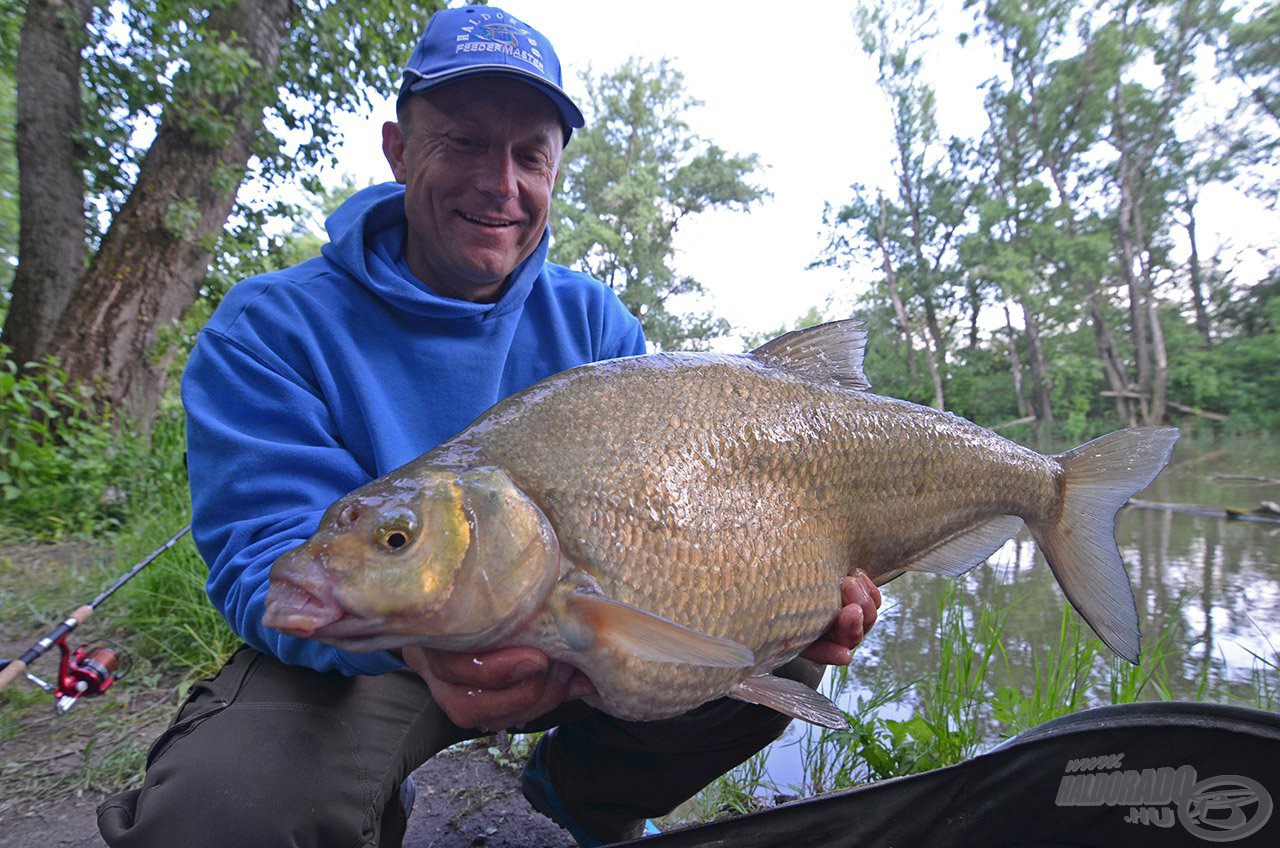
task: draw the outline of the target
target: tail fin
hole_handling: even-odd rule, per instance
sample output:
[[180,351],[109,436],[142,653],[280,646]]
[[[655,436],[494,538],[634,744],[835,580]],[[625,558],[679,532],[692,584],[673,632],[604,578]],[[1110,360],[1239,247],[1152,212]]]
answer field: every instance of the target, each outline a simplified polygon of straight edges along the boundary
[[1071,603],[1107,645],[1120,656],[1136,664],[1139,658],[1140,636],[1136,604],[1115,537],[1116,514],[1132,495],[1145,488],[1168,462],[1179,432],[1176,428],[1140,427],[1114,432],[1055,457],[1065,471],[1064,502],[1060,519],[1051,526],[1032,526],[1032,534]]

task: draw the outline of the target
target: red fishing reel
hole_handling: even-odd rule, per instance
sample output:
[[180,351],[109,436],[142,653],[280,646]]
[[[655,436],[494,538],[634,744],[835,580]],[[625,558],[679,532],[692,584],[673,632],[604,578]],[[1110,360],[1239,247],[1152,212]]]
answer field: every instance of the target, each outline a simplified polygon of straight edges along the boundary
[[57,642],[61,652],[61,659],[57,687],[55,691],[55,711],[60,714],[66,713],[83,697],[91,697],[103,694],[119,679],[117,672],[119,657],[115,651],[106,647],[84,647],[69,650],[65,638]]

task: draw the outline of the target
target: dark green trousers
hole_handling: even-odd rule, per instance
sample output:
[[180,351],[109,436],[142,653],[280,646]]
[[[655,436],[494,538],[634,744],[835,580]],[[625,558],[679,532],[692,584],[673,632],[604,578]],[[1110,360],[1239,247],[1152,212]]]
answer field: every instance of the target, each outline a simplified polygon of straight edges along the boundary
[[[285,665],[267,655],[243,647],[214,679],[197,684],[167,730],[152,744],[143,785],[108,798],[98,809],[99,828],[108,845],[120,848],[186,848],[244,846],[351,848],[400,845],[407,824],[396,794],[403,779],[433,755],[451,744],[484,734],[455,726],[433,702],[422,679],[408,670],[375,677],[347,677]],[[549,757],[553,783],[571,815],[605,839],[630,833],[637,822],[664,814],[780,736],[790,719],[765,708],[723,699],[671,720],[626,723],[577,703],[564,705],[522,731],[559,727]],[[816,687],[821,667],[798,659],[778,672]]]

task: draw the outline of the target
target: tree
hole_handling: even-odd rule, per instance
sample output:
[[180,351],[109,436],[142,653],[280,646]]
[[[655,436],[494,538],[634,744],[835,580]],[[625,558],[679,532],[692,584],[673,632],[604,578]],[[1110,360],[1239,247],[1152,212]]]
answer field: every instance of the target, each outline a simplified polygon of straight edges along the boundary
[[[989,0],[982,6],[979,27],[998,48],[1008,68],[1008,83],[992,83],[989,109],[995,105],[994,121],[1024,124],[1031,155],[1020,181],[1037,182],[1046,177],[1053,190],[1054,214],[1064,237],[1043,260],[1085,306],[1093,332],[1099,363],[1113,397],[1117,419],[1128,424],[1137,419],[1128,398],[1130,380],[1112,329],[1113,321],[1106,290],[1108,240],[1097,198],[1101,190],[1093,158],[1108,117],[1107,95],[1121,74],[1122,58],[1113,29],[1094,30],[1090,12],[1077,0]],[[1072,44],[1080,46],[1078,52],[1069,52]]]
[[728,324],[707,314],[677,314],[669,306],[670,297],[703,291],[699,281],[677,274],[672,264],[675,232],[688,217],[716,208],[744,210],[768,194],[745,180],[759,166],[756,155],[733,155],[693,134],[682,116],[700,103],[685,94],[683,75],[664,60],[652,65],[633,58],[614,72],[595,77],[588,70],[580,76],[587,90],[587,127],[574,133],[561,164],[562,185],[555,207],[553,260],[581,270],[609,284],[641,322],[650,342],[663,349],[704,345],[709,338],[727,333]]
[[15,148],[16,100],[15,74],[18,33],[17,21],[22,17],[11,3],[0,2],[0,323],[7,311],[8,294],[17,257],[18,229],[18,181]]
[[1230,26],[1226,45],[1221,52],[1220,63],[1224,71],[1239,81],[1245,90],[1235,111],[1234,154],[1243,166],[1251,170],[1253,179],[1252,192],[1274,207],[1280,202],[1280,180],[1276,176],[1276,166],[1280,164],[1280,45],[1280,3],[1273,0],[1249,19],[1234,21]]
[[1226,23],[1217,0],[1134,2],[1123,0],[1116,9],[1116,23],[1129,66],[1149,57],[1160,73],[1160,84],[1153,89],[1123,77],[1115,82],[1109,141],[1118,153],[1114,180],[1118,195],[1116,213],[1120,273],[1129,293],[1130,321],[1137,375],[1137,394],[1144,424],[1163,423],[1167,401],[1168,361],[1155,290],[1157,265],[1165,262],[1163,239],[1177,186],[1186,182],[1178,167],[1183,154],[1174,134],[1176,116],[1192,91],[1195,80],[1192,68],[1197,48],[1210,43]]
[[[298,177],[325,155],[334,138],[334,115],[367,102],[369,89],[394,90],[407,33],[417,33],[438,2],[399,3],[377,0],[356,5],[327,0],[224,0],[202,10],[168,0],[99,5],[91,0],[27,0],[16,63],[20,226],[19,259],[1,339],[19,364],[55,355],[73,379],[94,382],[115,409],[141,421],[153,410],[165,369],[154,348],[156,338],[198,298],[202,279],[230,217],[241,228],[257,227],[268,213],[285,211],[281,203],[236,206],[237,190],[247,178],[279,183]],[[145,148],[134,141],[151,131],[153,140]]]
[[822,263],[840,265],[847,262],[846,254],[861,242],[883,275],[883,285],[904,345],[912,383],[916,375],[915,352],[918,344],[928,367],[933,406],[945,409],[946,359],[949,348],[948,313],[967,299],[960,292],[962,277],[955,249],[959,232],[968,224],[979,183],[969,175],[971,148],[958,139],[942,142],[936,120],[934,90],[924,80],[922,69],[927,42],[933,35],[934,16],[924,0],[911,0],[896,7],[886,2],[858,8],[857,24],[864,52],[878,61],[878,84],[888,101],[893,128],[895,157],[892,164],[896,185],[889,191],[854,185],[852,200],[836,212],[828,211],[825,222],[831,235]]

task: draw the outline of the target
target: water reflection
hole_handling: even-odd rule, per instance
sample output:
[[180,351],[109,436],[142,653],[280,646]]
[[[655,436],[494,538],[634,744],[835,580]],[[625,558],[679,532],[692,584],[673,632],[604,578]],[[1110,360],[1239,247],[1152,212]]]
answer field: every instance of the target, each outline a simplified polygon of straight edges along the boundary
[[[1233,521],[1173,511],[1127,508],[1120,513],[1116,536],[1133,584],[1143,630],[1143,672],[1158,681],[1143,692],[1142,698],[1198,699],[1259,705],[1255,675],[1266,669],[1268,686],[1275,687],[1280,673],[1280,525]],[[1059,645],[1065,598],[1025,530],[985,565],[960,578],[958,597],[966,624],[977,622],[986,604],[1005,614],[1001,654],[991,664],[990,687],[1010,686],[1021,692],[1034,692],[1036,663],[1043,665]],[[880,621],[856,654],[846,688],[836,697],[847,711],[878,688],[906,686],[937,673],[940,660],[940,598],[947,580],[933,575],[907,575],[887,586]],[[1173,464],[1139,497],[1148,501],[1253,509],[1264,500],[1280,501],[1280,440],[1253,440],[1209,446],[1180,445]],[[768,775],[778,787],[800,786],[803,737],[816,738],[815,732],[797,723],[769,754]],[[919,707],[919,690],[914,688],[879,714],[903,719]],[[1104,648],[1094,661],[1094,680],[1110,680],[1113,656]],[[1112,695],[1106,683],[1095,683],[1082,705],[1109,703]],[[987,745],[1009,734],[985,711]],[[1072,611],[1085,637],[1093,635]],[[1272,707],[1280,693],[1271,690]]]

